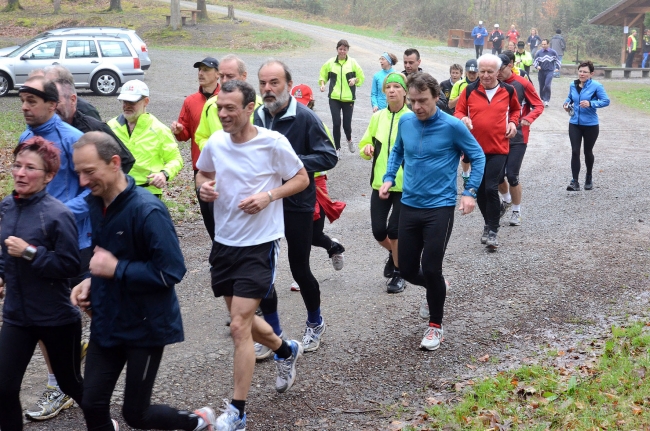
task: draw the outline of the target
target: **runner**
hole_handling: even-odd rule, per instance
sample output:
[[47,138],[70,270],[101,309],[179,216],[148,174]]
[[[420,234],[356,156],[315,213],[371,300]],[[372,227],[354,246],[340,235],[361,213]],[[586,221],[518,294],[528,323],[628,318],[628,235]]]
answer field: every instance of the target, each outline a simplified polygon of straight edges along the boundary
[[531,124],[540,116],[544,109],[543,104],[531,82],[517,74],[519,69],[514,68],[514,52],[506,51],[499,56],[503,63],[498,74],[498,79],[514,87],[521,107],[520,116],[520,121],[517,127],[517,134],[510,139],[509,150],[505,165],[505,171],[500,178],[499,191],[503,199],[502,210],[504,214],[512,207],[512,213],[509,220],[509,226],[519,226],[521,222],[521,209],[522,187],[519,181],[519,172],[526,151]]
[[382,177],[386,171],[388,160],[397,137],[399,120],[405,114],[411,112],[406,106],[406,79],[401,73],[391,73],[385,78],[382,89],[388,98],[388,107],[373,114],[367,129],[360,143],[360,157],[373,161],[370,180],[372,191],[370,202],[370,216],[373,235],[380,245],[389,251],[384,270],[384,277],[388,278],[387,287],[387,293],[399,293],[403,291],[406,284],[400,273],[398,255],[398,231],[402,192],[402,166],[397,170],[394,181],[395,185],[390,188],[388,199],[380,199],[379,190],[383,184]]
[[388,166],[378,196],[383,199],[390,199],[391,190],[396,184],[397,173],[404,162],[402,202],[399,221],[399,258],[401,275],[409,282],[426,288],[427,302],[430,308],[429,325],[419,347],[428,351],[439,348],[443,335],[442,323],[446,293],[446,284],[442,272],[442,265],[447,244],[453,227],[454,211],[457,199],[456,169],[461,150],[473,161],[472,175],[461,197],[459,209],[462,215],[471,213],[475,206],[476,187],[480,182],[483,171],[485,156],[475,139],[459,121],[438,109],[436,103],[440,90],[438,83],[430,74],[418,73],[408,77],[409,96],[413,105],[414,113],[406,113],[400,118],[396,140],[388,160]]
[[488,32],[483,25],[483,21],[479,21],[477,26],[474,27],[471,34],[473,39],[477,59],[482,55],[485,42],[485,38],[488,37]]
[[499,24],[494,24],[494,31],[490,34],[490,39],[493,45],[492,50],[492,54],[500,54],[502,50],[503,44],[505,37],[501,31],[500,32]]
[[344,38],[337,43],[337,56],[330,59],[321,67],[319,80],[320,92],[325,92],[325,85],[329,80],[329,88],[328,95],[333,124],[333,134],[337,155],[340,159],[341,123],[341,114],[343,117],[343,127],[350,152],[354,152],[356,147],[352,140],[352,119],[354,103],[356,99],[356,88],[362,85],[364,81],[364,73],[355,59],[348,57],[349,43]]
[[522,68],[527,72],[525,73],[530,74],[530,68],[533,63],[533,57],[529,52],[524,49],[526,45],[524,41],[519,41],[517,44],[517,49],[515,53],[515,66],[521,69]]
[[536,56],[536,52],[537,52],[542,41],[540,37],[537,32],[537,28],[533,28],[532,27],[530,36],[528,37],[526,42],[533,58]]
[[383,82],[387,75],[395,71],[392,67],[398,63],[397,57],[391,53],[384,52],[379,59],[380,65],[382,69],[373,76],[373,79],[371,93],[371,102],[373,110],[373,113],[381,109],[385,109],[387,105],[386,96],[382,90]]
[[463,67],[459,64],[454,63],[450,67],[450,78],[440,83],[441,90],[441,94],[445,94],[444,95],[448,101],[447,107],[443,110],[448,114],[453,115],[453,110],[449,103],[453,86],[458,82],[462,80],[463,71]]
[[477,193],[477,203],[485,221],[480,241],[493,251],[499,247],[497,235],[499,227],[500,202],[498,187],[509,149],[509,139],[516,135],[521,110],[514,87],[498,81],[497,75],[503,63],[499,57],[491,54],[486,54],[478,59],[479,71],[479,81],[467,86],[460,95],[455,114],[468,128],[480,144],[485,154],[485,171]]
[[[450,93],[450,98],[448,104],[450,111],[453,113],[458,102],[458,98],[466,86],[478,80],[478,65],[476,59],[471,59],[466,62],[465,69],[465,78],[460,80],[454,84]],[[463,181],[463,185],[465,186],[470,176],[471,168],[471,162],[464,154],[461,159],[461,177]]]
[[580,64],[578,68],[578,78],[570,85],[569,94],[563,105],[564,109],[572,115],[569,124],[569,137],[571,142],[572,152],[571,163],[572,179],[566,191],[580,191],[579,179],[580,164],[580,148],[584,140],[584,148],[585,162],[587,171],[584,186],[584,190],[591,190],[593,186],[592,175],[594,160],[593,150],[599,133],[599,123],[597,109],[609,106],[610,101],[602,85],[592,79],[594,72],[594,66],[591,60]]
[[253,87],[243,81],[233,80],[223,85],[216,103],[223,130],[212,135],[199,157],[197,179],[202,199],[214,203],[215,228],[216,234],[210,255],[212,286],[215,296],[224,297],[232,319],[230,329],[235,347],[234,358],[234,393],[224,412],[217,420],[216,429],[220,431],[244,430],[246,426],[245,406],[255,366],[254,340],[274,350],[277,370],[276,391],[281,392],[289,391],[296,377],[296,362],[303,352],[303,346],[297,341],[284,341],[274,333],[273,328],[255,314],[261,299],[273,292],[280,238],[286,234],[282,216],[283,199],[304,190],[309,184],[309,177],[303,165],[286,138],[279,133],[252,125],[249,120],[254,109],[256,96]]
[[533,65],[538,71],[539,93],[545,107],[548,107],[551,96],[551,86],[553,78],[555,72],[559,72],[561,65],[557,54],[554,50],[549,48],[549,43],[548,39],[543,39],[541,43],[541,49],[539,49],[535,55]]

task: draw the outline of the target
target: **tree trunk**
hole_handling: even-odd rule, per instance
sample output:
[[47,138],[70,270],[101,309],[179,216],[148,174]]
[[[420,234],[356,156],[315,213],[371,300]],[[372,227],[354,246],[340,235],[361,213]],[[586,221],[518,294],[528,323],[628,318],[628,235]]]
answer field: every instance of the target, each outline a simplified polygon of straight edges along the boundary
[[228,5],[227,7],[228,13],[227,18],[231,20],[235,20],[234,6],[232,5]]
[[108,10],[111,11],[122,12],[121,1],[122,0],[110,0],[110,6]]
[[53,1],[54,5],[54,12],[55,14],[59,14],[61,9],[61,0],[55,0]]
[[20,5],[19,0],[8,0],[7,6],[1,11],[6,12],[10,12],[19,10],[23,10],[23,7]]
[[199,10],[198,19],[201,20],[209,20],[206,3],[206,0],[197,0],[197,5],[196,9]]
[[170,25],[173,30],[179,30],[181,27],[181,19],[180,4],[180,0],[172,0],[171,2]]

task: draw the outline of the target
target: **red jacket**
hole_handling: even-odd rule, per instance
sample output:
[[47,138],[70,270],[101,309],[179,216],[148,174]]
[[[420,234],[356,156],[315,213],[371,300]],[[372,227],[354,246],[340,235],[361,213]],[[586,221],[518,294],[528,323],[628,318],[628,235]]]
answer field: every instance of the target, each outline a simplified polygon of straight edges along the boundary
[[514,88],[506,83],[498,81],[498,88],[491,101],[489,101],[482,84],[477,80],[465,88],[460,94],[454,115],[460,119],[467,116],[471,119],[473,128],[471,132],[482,148],[486,155],[495,154],[509,154],[509,140],[506,136],[507,124],[511,122],[518,126],[521,108]]
[[[504,81],[513,86],[517,92],[518,100],[521,106],[521,115],[519,121],[525,120],[532,124],[542,113],[544,110],[543,102],[538,95],[533,84],[527,79],[513,72],[510,78]],[[517,136],[510,139],[511,143],[528,143],[530,127],[519,124]]]
[[[177,141],[186,141],[191,138],[191,156],[193,169],[197,171],[196,163],[200,154],[200,150],[195,141],[194,136],[199,124],[202,110],[207,100],[200,88],[198,92],[186,97],[177,121],[183,125],[183,131],[176,136]],[[213,96],[219,93],[220,85],[218,84],[213,93]]]

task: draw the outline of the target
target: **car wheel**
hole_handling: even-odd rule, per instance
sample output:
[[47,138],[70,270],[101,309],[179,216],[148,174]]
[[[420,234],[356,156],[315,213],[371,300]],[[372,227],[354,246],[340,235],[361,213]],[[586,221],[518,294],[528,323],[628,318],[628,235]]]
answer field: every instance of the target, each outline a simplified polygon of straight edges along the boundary
[[0,72],[0,97],[2,97],[6,95],[12,87],[11,78],[10,80],[9,76],[4,73]]
[[99,72],[95,74],[91,82],[91,87],[92,91],[99,95],[104,96],[111,96],[116,94],[120,86],[120,82],[118,76],[112,71],[105,70]]

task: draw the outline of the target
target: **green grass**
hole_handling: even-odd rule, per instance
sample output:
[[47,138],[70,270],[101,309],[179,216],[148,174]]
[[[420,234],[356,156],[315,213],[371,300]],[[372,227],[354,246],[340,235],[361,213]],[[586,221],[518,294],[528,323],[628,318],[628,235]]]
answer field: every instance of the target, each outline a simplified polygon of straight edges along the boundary
[[25,124],[23,116],[19,110],[4,112],[0,117],[0,159],[2,166],[0,169],[0,197],[7,196],[13,189],[13,180],[10,172],[10,165],[13,161],[13,157],[12,152],[18,142],[19,135],[25,130]]
[[489,429],[535,430],[591,430],[598,429],[643,430],[650,422],[650,373],[646,378],[646,370],[650,370],[650,328],[640,321],[625,327],[612,327],[612,335],[606,342],[601,355],[595,364],[586,363],[577,368],[561,368],[537,365],[527,366],[478,381],[468,387],[459,395],[460,401],[453,404],[438,404],[426,409],[426,414],[415,423],[405,424],[404,430],[453,429],[472,430]]
[[613,85],[608,85],[606,90],[611,99],[628,107],[650,114],[650,85],[625,85],[615,84]]

